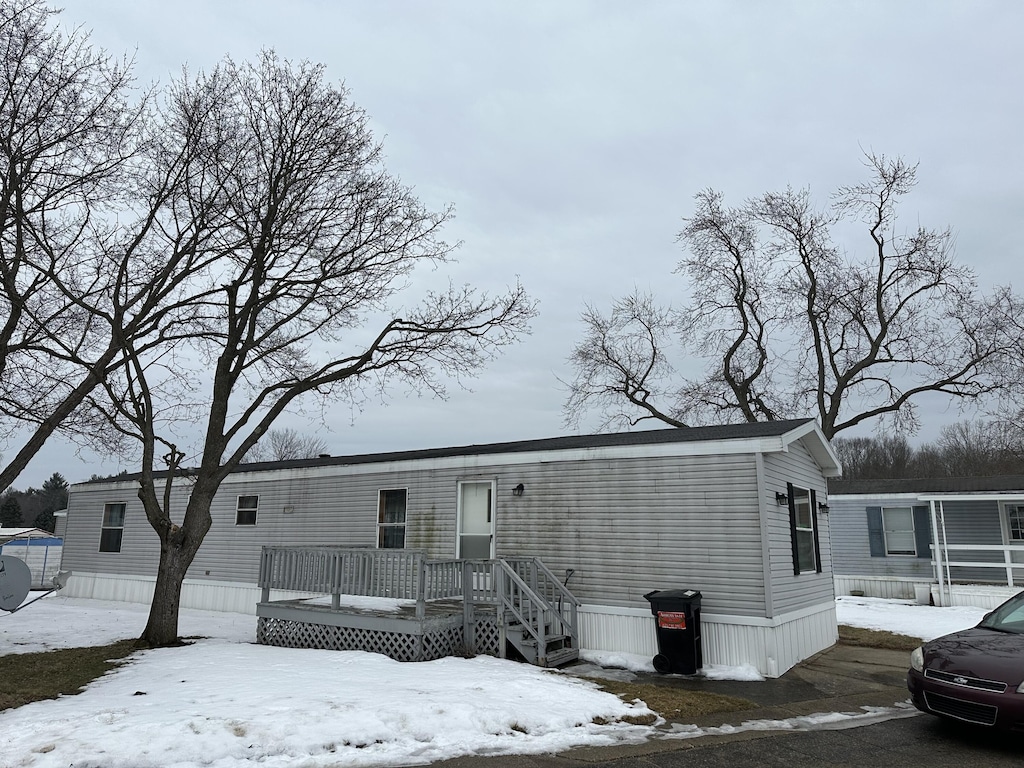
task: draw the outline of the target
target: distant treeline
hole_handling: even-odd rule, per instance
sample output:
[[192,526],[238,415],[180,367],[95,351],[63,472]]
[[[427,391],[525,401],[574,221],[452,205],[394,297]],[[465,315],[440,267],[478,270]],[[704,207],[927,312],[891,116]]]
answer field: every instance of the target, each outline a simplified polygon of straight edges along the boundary
[[843,479],[871,479],[929,477],[953,477],[1007,475],[1024,475],[1024,438],[1021,427],[1006,423],[979,421],[964,421],[943,427],[937,440],[914,447],[901,435],[848,438],[840,437],[833,440],[833,445],[843,465]]
[[34,527],[53,532],[55,525],[54,512],[65,509],[68,497],[68,481],[59,473],[55,472],[39,489],[31,487],[24,491],[10,488],[0,494],[0,527],[11,528]]

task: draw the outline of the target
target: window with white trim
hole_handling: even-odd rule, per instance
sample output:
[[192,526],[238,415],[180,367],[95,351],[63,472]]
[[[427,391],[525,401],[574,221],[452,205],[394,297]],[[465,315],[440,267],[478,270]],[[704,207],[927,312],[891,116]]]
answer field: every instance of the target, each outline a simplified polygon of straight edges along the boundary
[[107,503],[104,507],[99,548],[99,552],[116,553],[121,551],[126,508],[126,503]]
[[1014,541],[1024,541],[1024,505],[1018,504],[1006,506],[1009,538]]
[[794,519],[794,530],[798,567],[800,573],[815,572],[817,567],[813,513],[811,499],[811,492],[807,489],[793,487],[792,492],[793,496],[792,500]]
[[257,521],[258,505],[259,495],[241,495],[237,497],[236,516],[236,526],[255,526]]
[[883,507],[882,513],[886,555],[905,555],[916,556],[917,552],[915,534],[913,508],[909,507]]
[[378,510],[378,548],[397,548],[401,549],[405,547],[407,489],[385,489],[379,491]]

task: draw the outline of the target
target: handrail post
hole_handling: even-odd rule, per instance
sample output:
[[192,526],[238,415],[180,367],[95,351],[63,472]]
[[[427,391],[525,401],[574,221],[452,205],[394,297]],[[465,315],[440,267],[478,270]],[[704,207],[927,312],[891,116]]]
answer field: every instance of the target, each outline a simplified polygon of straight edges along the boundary
[[425,615],[426,567],[425,556],[421,553],[417,553],[415,557],[417,570],[417,578],[418,584],[416,594],[416,617],[421,620]]
[[499,633],[499,657],[503,659],[507,658],[507,629],[505,617],[506,611],[506,583],[507,575],[498,560],[488,561],[491,567],[492,579],[495,585],[497,600],[497,621]]
[[472,588],[472,565],[467,559],[461,562],[462,580],[461,592],[463,609],[463,626],[464,644],[468,652],[477,653],[475,638],[474,618],[475,614],[475,594]]

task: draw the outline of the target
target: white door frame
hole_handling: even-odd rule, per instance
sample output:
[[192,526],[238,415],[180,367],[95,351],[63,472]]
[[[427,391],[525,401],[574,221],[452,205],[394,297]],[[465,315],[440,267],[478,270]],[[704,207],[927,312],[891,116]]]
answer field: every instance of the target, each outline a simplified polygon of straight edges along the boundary
[[457,558],[462,556],[461,549],[463,518],[463,488],[467,485],[488,485],[490,490],[490,507],[489,511],[490,525],[490,545],[489,558],[493,558],[495,553],[496,507],[496,479],[468,479],[457,481],[457,516],[455,538],[455,553]]

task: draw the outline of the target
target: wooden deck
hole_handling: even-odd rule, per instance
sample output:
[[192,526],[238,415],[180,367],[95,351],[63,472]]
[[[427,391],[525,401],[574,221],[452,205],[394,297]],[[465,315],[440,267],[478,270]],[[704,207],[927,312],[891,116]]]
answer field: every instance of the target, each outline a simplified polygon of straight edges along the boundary
[[[425,661],[451,655],[486,654],[504,657],[510,641],[527,661],[547,666],[576,658],[576,600],[534,557],[505,560],[467,560],[429,561],[422,553],[390,550],[346,550],[325,547],[301,548],[265,547],[261,558],[260,580],[263,596],[257,607],[257,643],[277,646],[378,652],[402,661]],[[270,600],[271,590],[313,593],[307,598]]]

